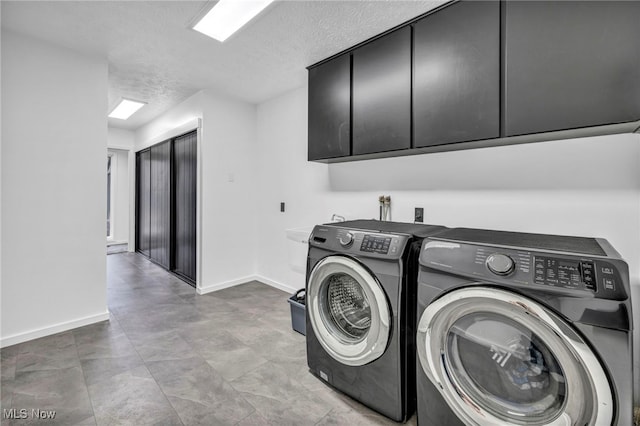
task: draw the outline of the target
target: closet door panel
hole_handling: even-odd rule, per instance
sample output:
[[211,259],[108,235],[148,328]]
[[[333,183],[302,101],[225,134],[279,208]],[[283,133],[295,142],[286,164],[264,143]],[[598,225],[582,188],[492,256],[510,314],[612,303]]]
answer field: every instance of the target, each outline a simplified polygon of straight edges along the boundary
[[171,153],[171,143],[169,141],[156,145],[151,148],[151,215],[150,258],[167,269],[170,265],[170,235],[171,225],[170,221]]
[[150,150],[148,150],[137,153],[136,160],[137,181],[136,190],[136,250],[146,256],[150,256],[150,196],[151,192],[150,187],[151,182],[150,177],[151,164],[150,159]]
[[195,284],[196,276],[196,214],[197,160],[197,136],[195,132],[176,138],[174,145],[174,186],[175,190],[174,227],[174,272],[186,278]]

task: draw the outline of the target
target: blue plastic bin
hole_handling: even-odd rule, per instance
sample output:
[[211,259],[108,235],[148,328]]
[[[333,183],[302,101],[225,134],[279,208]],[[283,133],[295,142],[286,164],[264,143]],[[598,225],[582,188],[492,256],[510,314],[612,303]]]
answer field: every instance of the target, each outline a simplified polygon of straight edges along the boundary
[[301,299],[299,296],[301,292],[305,292],[303,288],[290,297],[288,301],[290,305],[292,326],[293,330],[303,335],[306,335],[305,305],[304,300],[304,295]]

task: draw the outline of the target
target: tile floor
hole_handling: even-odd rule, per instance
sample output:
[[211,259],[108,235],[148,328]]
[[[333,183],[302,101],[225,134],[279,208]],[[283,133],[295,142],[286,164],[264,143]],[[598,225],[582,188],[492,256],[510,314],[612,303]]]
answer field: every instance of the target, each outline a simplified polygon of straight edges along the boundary
[[[253,282],[201,296],[191,287],[137,254],[126,253],[108,256],[108,301],[112,319],[108,321],[1,349],[1,409],[29,409],[29,418],[24,420],[2,419],[1,425],[55,424],[66,425],[389,425],[394,423],[326,386],[306,371],[305,337],[291,330],[288,294],[257,282]],[[31,417],[31,408],[56,411],[55,420],[36,420]],[[415,425],[415,417],[408,422]]]

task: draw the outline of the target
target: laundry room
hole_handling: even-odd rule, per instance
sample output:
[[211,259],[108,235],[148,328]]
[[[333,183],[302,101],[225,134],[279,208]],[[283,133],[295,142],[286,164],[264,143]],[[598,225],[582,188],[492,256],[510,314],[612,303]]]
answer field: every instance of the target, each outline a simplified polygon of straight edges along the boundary
[[[519,425],[640,425],[640,359],[640,52],[637,48],[640,2],[392,1],[253,1],[267,6],[223,42],[196,29],[204,14],[229,0],[110,2],[1,1],[2,155],[0,386],[3,425],[44,423],[39,414],[53,412],[53,424],[302,425],[310,424]],[[307,298],[300,331],[293,330],[290,297],[304,288]],[[121,100],[140,100],[142,107],[128,119],[108,118]],[[438,366],[430,351],[439,345],[454,387],[436,367],[422,375],[423,365]],[[454,400],[467,392],[487,421]],[[488,360],[467,356],[474,344],[483,345]],[[509,386],[518,386],[511,398],[499,399]],[[491,377],[504,381],[504,388],[491,388]]]

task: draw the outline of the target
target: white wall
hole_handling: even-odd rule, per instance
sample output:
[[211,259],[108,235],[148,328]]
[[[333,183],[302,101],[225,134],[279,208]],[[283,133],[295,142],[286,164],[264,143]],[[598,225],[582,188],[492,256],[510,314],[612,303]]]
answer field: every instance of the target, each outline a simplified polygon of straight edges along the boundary
[[200,153],[201,158],[202,198],[202,254],[201,258],[202,278],[201,293],[209,291],[255,278],[254,242],[259,209],[254,197],[257,177],[254,173],[254,161],[261,161],[255,155],[256,106],[222,97],[205,90],[203,94],[203,135]]
[[202,118],[202,127],[199,137],[198,169],[199,181],[199,233],[198,292],[203,293],[255,279],[255,267],[252,240],[254,236],[256,219],[254,215],[256,207],[253,198],[255,181],[253,172],[255,139],[255,106],[242,102],[226,98],[205,90],[197,93],[136,132],[136,150],[142,149],[162,140],[185,123],[196,118]]
[[133,150],[135,147],[135,132],[129,130],[111,127],[108,127],[108,147],[111,148],[125,150]]
[[106,204],[105,193],[106,184],[105,161],[107,142],[107,64],[104,60],[85,57],[64,49],[8,32],[2,31],[2,242],[2,312],[1,345],[5,346],[108,318],[106,298],[105,215]]
[[[548,142],[325,165],[307,161],[307,93],[305,87],[259,105],[257,111],[257,192],[260,222],[257,243],[257,274],[292,290],[304,286],[304,275],[290,272],[288,267],[286,229],[308,226],[329,221],[331,214],[338,213],[350,219],[378,217],[378,195],[386,194],[392,197],[392,220],[412,222],[414,207],[425,208],[425,222],[453,227],[471,227],[528,232],[603,237],[609,240],[629,263],[636,304],[634,316],[637,332],[640,327],[640,177],[640,134],[630,134]],[[287,211],[281,214],[278,207],[281,201],[287,202]]]

